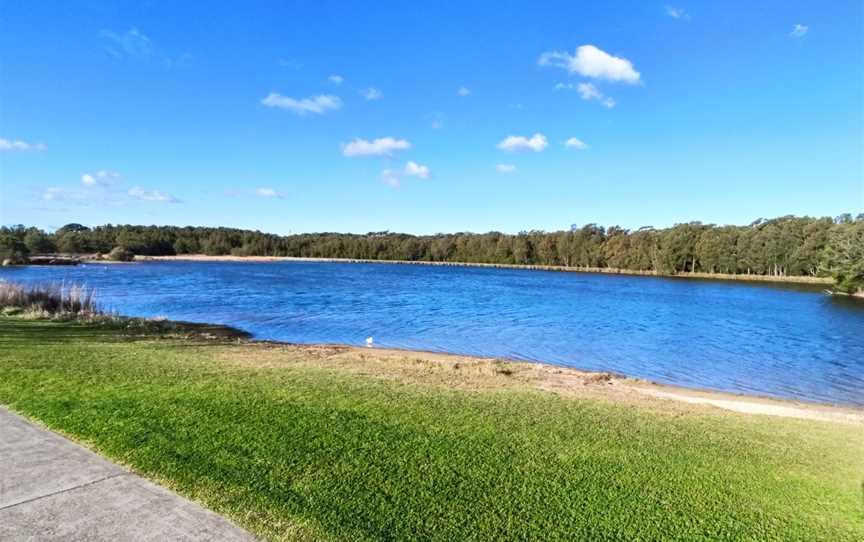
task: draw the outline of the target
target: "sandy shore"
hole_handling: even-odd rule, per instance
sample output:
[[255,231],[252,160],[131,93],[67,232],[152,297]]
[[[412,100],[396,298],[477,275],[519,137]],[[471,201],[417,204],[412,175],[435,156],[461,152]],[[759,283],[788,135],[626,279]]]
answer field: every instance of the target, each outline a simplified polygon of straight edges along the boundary
[[500,264],[461,262],[442,262],[391,260],[311,258],[260,256],[237,256],[225,255],[213,256],[196,254],[194,255],[159,256],[136,256],[136,261],[185,261],[208,262],[267,262],[290,261],[339,263],[367,263],[458,267],[470,267],[535,270],[564,272],[591,273],[679,278],[763,282],[827,285],[833,284],[833,280],[826,277],[792,276],[783,277],[773,276],[690,272],[670,275],[647,271],[628,270],[624,269],[535,265]]
[[602,372],[591,372],[549,364],[421,351],[334,345],[305,345],[253,340],[247,343],[248,349],[231,350],[227,362],[243,365],[253,364],[259,367],[277,367],[284,363],[303,363],[331,369],[396,380],[409,384],[413,382],[433,383],[448,387],[478,389],[522,387],[570,396],[594,397],[637,406],[654,406],[667,411],[672,404],[683,413],[701,409],[719,409],[740,414],[775,416],[864,426],[864,408],[822,404],[695,389],[659,384],[644,380]]

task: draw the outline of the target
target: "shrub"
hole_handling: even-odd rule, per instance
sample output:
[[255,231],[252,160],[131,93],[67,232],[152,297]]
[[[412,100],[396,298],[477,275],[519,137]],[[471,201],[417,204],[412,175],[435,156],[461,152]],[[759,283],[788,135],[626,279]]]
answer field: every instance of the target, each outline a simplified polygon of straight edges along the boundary
[[108,257],[109,260],[123,262],[128,262],[134,260],[135,256],[133,252],[128,249],[124,247],[119,246],[114,248],[109,252]]

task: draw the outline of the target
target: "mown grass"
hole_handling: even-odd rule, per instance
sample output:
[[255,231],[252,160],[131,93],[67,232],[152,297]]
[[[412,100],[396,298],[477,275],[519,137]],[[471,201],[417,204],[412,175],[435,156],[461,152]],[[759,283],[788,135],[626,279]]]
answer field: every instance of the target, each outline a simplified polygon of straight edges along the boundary
[[644,408],[595,398],[565,397],[516,385],[470,389],[377,377],[372,371],[340,371],[323,364],[298,362],[287,349],[257,349],[254,363],[237,363],[255,346],[149,336],[125,337],[118,330],[79,323],[0,318],[0,402],[7,405],[204,504],[266,539],[306,540],[863,540],[864,532],[864,430],[859,426],[728,414],[706,408],[667,408],[656,402]]

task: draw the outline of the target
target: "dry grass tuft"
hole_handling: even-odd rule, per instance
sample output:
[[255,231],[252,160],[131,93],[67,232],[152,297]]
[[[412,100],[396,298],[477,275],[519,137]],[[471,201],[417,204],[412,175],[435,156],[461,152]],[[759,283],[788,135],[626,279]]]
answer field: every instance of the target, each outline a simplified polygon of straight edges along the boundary
[[22,313],[26,316],[45,317],[91,317],[103,314],[96,303],[94,290],[81,285],[73,285],[67,286],[62,283],[54,283],[41,285],[25,286],[9,282],[0,282],[0,309],[5,313]]

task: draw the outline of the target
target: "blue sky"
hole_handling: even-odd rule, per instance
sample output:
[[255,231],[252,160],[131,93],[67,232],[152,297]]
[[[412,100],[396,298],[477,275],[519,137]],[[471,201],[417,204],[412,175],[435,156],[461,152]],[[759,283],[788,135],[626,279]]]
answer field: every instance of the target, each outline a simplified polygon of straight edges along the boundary
[[39,2],[0,0],[0,224],[26,223],[52,229],[68,222],[223,225],[280,232],[400,230],[415,233],[566,228],[573,223],[668,226],[677,222],[749,223],[753,219],[787,214],[830,215],[864,210],[864,5],[860,2],[458,2],[212,2],[205,6],[174,2]]

